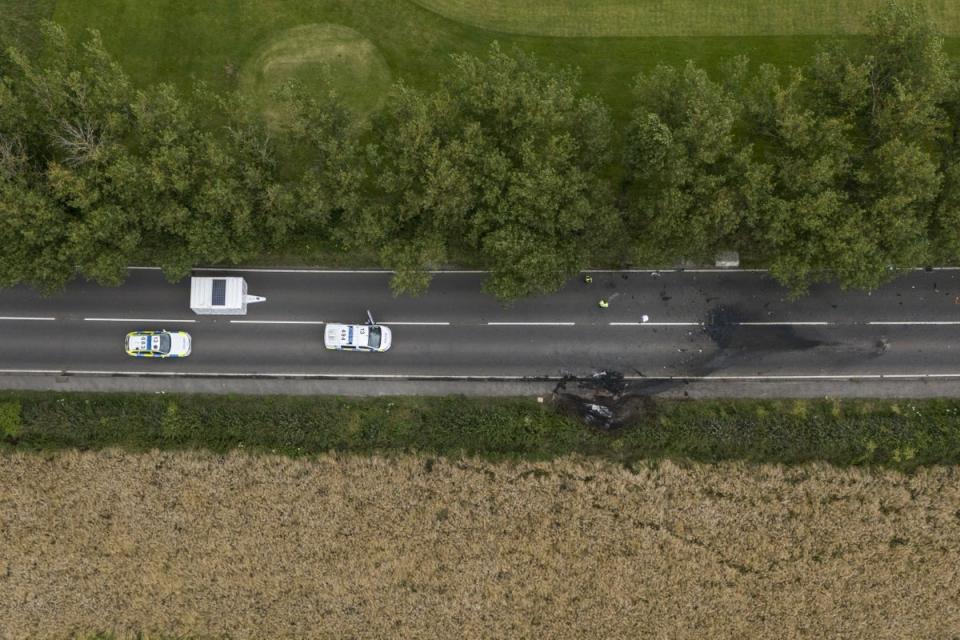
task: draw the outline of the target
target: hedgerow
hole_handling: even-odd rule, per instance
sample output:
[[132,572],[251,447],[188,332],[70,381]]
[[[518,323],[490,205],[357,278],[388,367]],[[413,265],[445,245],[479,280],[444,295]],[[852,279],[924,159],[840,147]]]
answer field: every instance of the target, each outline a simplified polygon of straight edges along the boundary
[[416,453],[454,458],[467,456],[494,459],[546,460],[573,454],[630,464],[638,460],[681,459],[709,462],[731,460],[793,464],[820,461],[842,466],[877,465],[904,470],[931,465],[960,463],[960,400],[654,400],[636,423],[609,433],[586,426],[577,419],[527,398],[412,397],[357,399],[333,397],[95,394],[36,392],[0,392],[0,449],[32,451],[120,448],[132,451],[199,449],[222,453],[235,450],[291,456],[312,456],[332,451],[361,454]]

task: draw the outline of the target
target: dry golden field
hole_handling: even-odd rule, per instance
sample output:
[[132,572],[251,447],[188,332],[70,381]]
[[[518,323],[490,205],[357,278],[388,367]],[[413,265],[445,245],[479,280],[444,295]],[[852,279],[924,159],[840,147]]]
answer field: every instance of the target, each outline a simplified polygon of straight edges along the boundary
[[313,461],[268,457],[164,453],[137,455],[111,452],[0,456],[0,638],[48,638],[108,629],[122,637],[157,634],[271,638],[294,637],[347,638],[948,638],[960,635],[960,469],[939,467],[907,476],[887,471],[840,470],[824,466],[663,465],[636,473],[604,463],[564,460],[548,463],[431,462],[421,458],[326,457]]

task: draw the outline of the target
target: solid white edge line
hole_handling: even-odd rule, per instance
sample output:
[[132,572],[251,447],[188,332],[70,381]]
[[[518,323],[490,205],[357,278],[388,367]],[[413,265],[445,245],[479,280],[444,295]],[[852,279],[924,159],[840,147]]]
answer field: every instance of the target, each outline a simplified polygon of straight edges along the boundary
[[106,322],[134,322],[179,323],[195,323],[196,319],[159,319],[137,318],[112,318],[90,317],[84,317],[83,321]]
[[[82,370],[5,369],[0,369],[1,374],[104,375],[130,377],[199,378],[291,378],[314,379],[385,379],[495,381],[515,381],[544,382],[559,381],[570,378],[566,376],[539,376],[499,375],[361,374],[302,373],[290,372],[279,373],[189,372]],[[625,380],[638,381],[792,381],[817,380],[960,379],[960,373],[915,374],[823,374],[769,375],[669,376],[624,376]]]
[[0,317],[0,321],[54,321],[57,319],[54,317],[28,317],[8,316]]
[[[265,273],[311,274],[392,274],[396,271],[383,269],[358,269],[354,270],[344,269],[325,269],[305,268],[301,269],[291,268],[227,268],[205,267],[196,267],[191,271],[238,272]],[[432,274],[484,274],[490,272],[483,270],[427,270]]]
[[[394,270],[378,269],[360,269],[352,270],[309,268],[288,268],[196,267],[192,271],[256,272],[263,273],[321,273],[334,274],[338,273],[351,274],[393,274]],[[641,269],[585,269],[578,273],[767,273],[769,269],[755,268],[683,268]],[[429,270],[430,274],[481,274],[490,273],[490,270],[459,270],[455,269],[441,270]],[[944,266],[942,267],[913,267],[906,270],[919,271],[960,271],[960,266]],[[161,270],[161,267],[147,266],[128,266],[127,270]]]
[[243,324],[283,324],[306,325],[322,325],[326,323],[323,321],[295,321],[273,320],[230,320],[230,323]]
[[204,267],[196,267],[191,271],[218,272],[239,272],[262,273],[309,274],[391,274],[395,271],[379,269],[357,270],[317,269],[303,268],[305,269],[286,268],[278,268],[274,269],[268,268],[226,268]]
[[486,326],[574,326],[576,322],[487,322]]
[[767,273],[769,269],[739,268],[685,268],[641,269],[589,269],[579,272],[592,274],[601,273],[647,273],[652,274],[675,273]]

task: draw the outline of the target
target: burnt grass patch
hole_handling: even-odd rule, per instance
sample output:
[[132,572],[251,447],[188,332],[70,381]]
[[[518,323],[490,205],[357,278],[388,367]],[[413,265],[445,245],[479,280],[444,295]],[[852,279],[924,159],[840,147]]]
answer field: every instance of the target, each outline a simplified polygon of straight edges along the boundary
[[627,382],[622,373],[613,371],[599,371],[589,378],[571,378],[560,382],[554,390],[552,400],[555,407],[564,414],[577,417],[587,426],[603,431],[610,431],[655,420],[657,405],[652,396],[676,384],[671,381],[653,381]]

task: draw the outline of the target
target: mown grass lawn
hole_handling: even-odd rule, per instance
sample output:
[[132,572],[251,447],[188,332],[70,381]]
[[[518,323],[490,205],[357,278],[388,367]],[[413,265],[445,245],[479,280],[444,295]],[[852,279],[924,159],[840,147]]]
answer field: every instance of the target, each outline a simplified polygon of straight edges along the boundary
[[[551,0],[532,2],[460,0],[155,0],[59,0],[51,16],[77,35],[88,28],[99,28],[107,45],[139,84],[165,80],[185,87],[195,77],[221,89],[233,87],[278,34],[302,24],[332,24],[347,27],[366,39],[388,66],[391,77],[425,89],[434,85],[437,77],[450,63],[449,54],[459,52],[482,54],[492,41],[533,53],[549,63],[581,67],[585,89],[606,99],[618,117],[630,112],[632,77],[658,63],[680,64],[689,59],[714,70],[722,60],[743,53],[755,60],[785,65],[798,64],[808,59],[823,36],[810,34],[810,25],[823,24],[845,25],[864,14],[853,6],[877,4],[881,0],[861,0],[853,3],[771,0],[732,3],[719,0],[691,3],[659,3],[671,12],[670,29],[635,16],[628,30],[622,15],[611,10],[618,0],[574,3]],[[793,27],[768,36],[764,23],[766,12],[740,10],[734,23],[717,16],[714,29],[703,28],[704,16],[714,15],[697,7],[722,6],[773,6],[794,16]],[[359,106],[374,104],[384,85],[378,75],[372,83],[353,78],[354,66],[345,65],[335,81],[352,85],[352,97]],[[574,20],[591,6],[602,20],[591,32],[597,36],[569,38],[535,34],[563,32],[553,25]],[[935,0],[945,32],[960,33],[960,10],[944,0]],[[645,37],[606,37],[614,26],[615,33],[637,33]],[[619,5],[641,7],[649,4],[619,0]],[[846,27],[825,29],[826,34],[842,34]],[[960,50],[959,37],[949,42],[951,50]],[[517,26],[529,20],[530,28]]]
[[[837,35],[864,33],[863,17],[883,6],[888,0],[596,0],[574,2],[568,0],[413,0],[417,4],[458,22],[496,31],[539,35],[576,37],[619,36],[630,37],[675,36]],[[926,6],[944,34],[960,36],[960,4],[954,0],[927,0]]]

